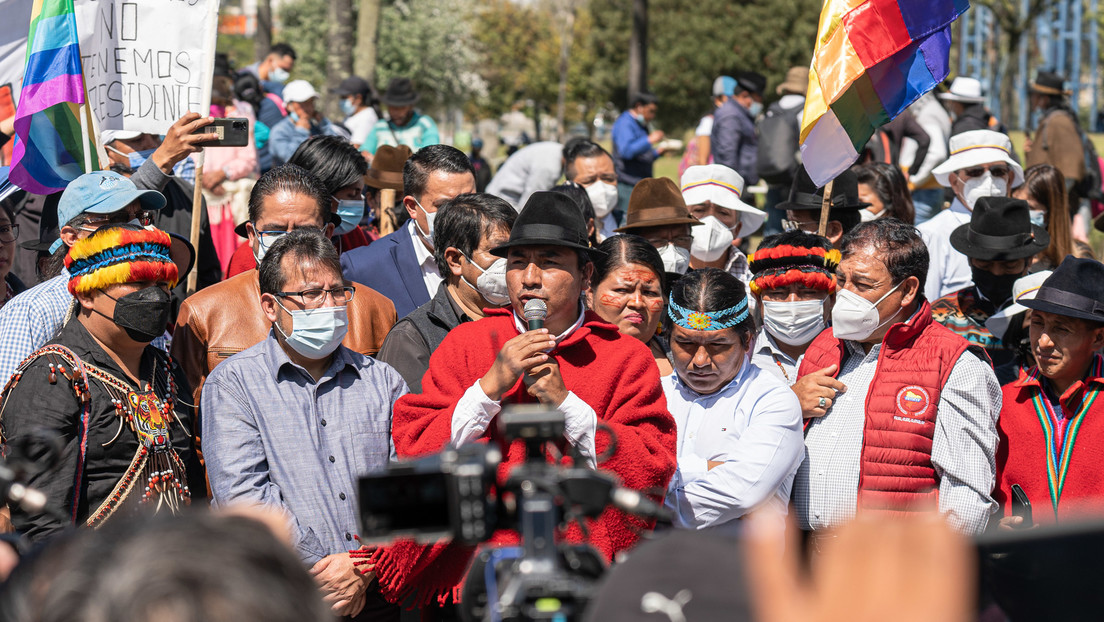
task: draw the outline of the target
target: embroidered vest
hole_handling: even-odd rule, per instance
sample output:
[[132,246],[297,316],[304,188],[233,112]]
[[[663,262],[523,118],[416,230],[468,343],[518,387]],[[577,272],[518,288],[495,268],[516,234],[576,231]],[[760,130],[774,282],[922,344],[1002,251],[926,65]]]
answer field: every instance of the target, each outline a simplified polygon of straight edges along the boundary
[[[931,460],[932,442],[941,391],[955,363],[970,344],[964,339],[932,320],[930,305],[925,300],[910,322],[894,325],[883,339],[875,374],[870,384],[865,403],[865,418],[858,489],[858,509],[889,514],[908,512],[915,508],[929,509],[938,499],[938,480]],[[841,367],[845,354],[845,345],[834,337],[830,329],[822,332],[809,346],[799,371],[799,377],[834,364]]]

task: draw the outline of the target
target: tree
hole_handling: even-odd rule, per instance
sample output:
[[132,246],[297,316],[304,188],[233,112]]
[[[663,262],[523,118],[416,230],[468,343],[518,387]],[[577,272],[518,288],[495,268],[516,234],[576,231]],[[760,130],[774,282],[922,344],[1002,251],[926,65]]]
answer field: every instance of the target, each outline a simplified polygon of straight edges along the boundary
[[628,97],[632,98],[633,94],[646,91],[648,83],[648,0],[632,0],[632,25],[629,48],[629,58]]
[[289,43],[296,49],[297,57],[294,72],[296,79],[308,80],[317,90],[327,84],[326,73],[328,52],[327,45],[329,30],[327,22],[328,6],[315,0],[293,0],[281,4],[280,13],[282,28],[279,39]]
[[[354,25],[352,0],[328,0],[328,46],[326,50],[326,74],[325,91],[328,95],[337,89],[341,81],[353,73],[353,59]],[[342,118],[336,97],[328,97],[327,114],[334,118]]]
[[379,25],[381,6],[380,0],[359,0],[359,7],[357,19],[357,43],[354,53],[354,68],[356,75],[360,76],[373,83],[382,92],[380,85],[375,82],[376,72]]
[[256,21],[256,25],[254,39],[254,57],[257,62],[263,61],[272,45],[272,9],[270,0],[257,0]]

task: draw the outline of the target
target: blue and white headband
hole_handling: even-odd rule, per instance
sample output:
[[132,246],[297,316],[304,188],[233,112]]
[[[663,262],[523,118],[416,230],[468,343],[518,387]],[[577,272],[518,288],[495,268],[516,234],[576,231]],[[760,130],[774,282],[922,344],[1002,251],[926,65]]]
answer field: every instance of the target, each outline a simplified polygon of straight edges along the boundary
[[669,301],[667,307],[668,315],[675,324],[684,328],[692,330],[707,331],[720,330],[737,326],[748,317],[747,299],[746,297],[733,307],[717,311],[707,312],[692,311],[680,306],[672,301]]

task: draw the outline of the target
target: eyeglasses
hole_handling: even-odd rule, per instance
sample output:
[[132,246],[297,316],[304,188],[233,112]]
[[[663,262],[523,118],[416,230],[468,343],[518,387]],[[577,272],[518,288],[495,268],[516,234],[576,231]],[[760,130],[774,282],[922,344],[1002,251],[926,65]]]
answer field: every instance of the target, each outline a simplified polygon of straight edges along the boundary
[[1006,165],[995,165],[990,167],[982,166],[971,167],[961,171],[966,177],[973,178],[981,177],[987,170],[995,177],[1007,178],[1011,172],[1011,167]]
[[[256,235],[259,236],[266,247],[268,246],[278,238],[290,232],[286,230],[260,230],[255,221],[249,221]],[[295,227],[295,230],[311,230],[321,232],[323,229],[312,227]]]
[[296,292],[276,292],[275,295],[282,298],[295,297],[299,298],[304,306],[308,308],[316,308],[321,306],[324,302],[327,294],[331,296],[335,304],[340,305],[345,305],[354,298],[355,289],[349,286],[330,289],[315,288],[303,290]]
[[7,244],[12,243],[17,239],[19,231],[19,224],[7,224],[5,225],[0,225],[0,242]]
[[816,233],[819,227],[819,222],[809,221],[799,221],[786,219],[782,219],[782,227],[784,231],[788,232],[800,230],[811,233]]
[[152,215],[150,211],[143,210],[133,213],[124,210],[99,218],[90,218],[85,222],[85,226],[93,230],[109,225],[129,223],[132,220],[137,220],[141,226],[149,226],[152,222]]
[[670,243],[682,247],[689,248],[693,242],[693,237],[690,235],[684,235],[672,238],[648,238],[647,241],[654,247],[658,249],[663,247]]

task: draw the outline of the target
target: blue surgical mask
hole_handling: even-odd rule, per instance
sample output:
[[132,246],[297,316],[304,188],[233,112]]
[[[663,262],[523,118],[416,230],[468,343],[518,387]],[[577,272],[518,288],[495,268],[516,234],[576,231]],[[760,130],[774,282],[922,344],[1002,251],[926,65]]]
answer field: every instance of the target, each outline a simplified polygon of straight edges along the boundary
[[277,300],[277,304],[292,317],[292,331],[290,335],[285,334],[277,322],[275,328],[285,339],[287,345],[300,355],[311,360],[323,359],[334,352],[347,334],[348,326],[347,306],[322,307],[303,310],[290,310]]
[[758,117],[762,113],[763,109],[763,104],[760,102],[754,102],[749,106],[748,110],[752,117]]
[[1029,213],[1030,222],[1032,224],[1045,229],[1046,227],[1046,212],[1039,210],[1030,210]]
[[363,199],[353,199],[349,200],[339,200],[336,213],[340,217],[341,221],[334,230],[334,235],[344,235],[356,229],[360,222],[364,214],[365,208],[365,203]]
[[340,108],[343,113],[347,116],[351,116],[356,113],[356,107],[351,98],[341,99]]
[[300,117],[299,116],[296,112],[292,111],[289,110],[288,114],[288,118],[290,118],[293,123],[297,123]]
[[127,154],[130,168],[135,171],[151,156],[155,149],[146,149],[148,150],[134,151]]
[[289,79],[290,75],[288,71],[278,67],[276,67],[269,70],[268,79],[273,82],[284,83]]
[[257,265],[259,266],[267,251],[280,236],[281,235],[262,235],[258,232],[256,232],[258,240],[258,249],[253,252]]

